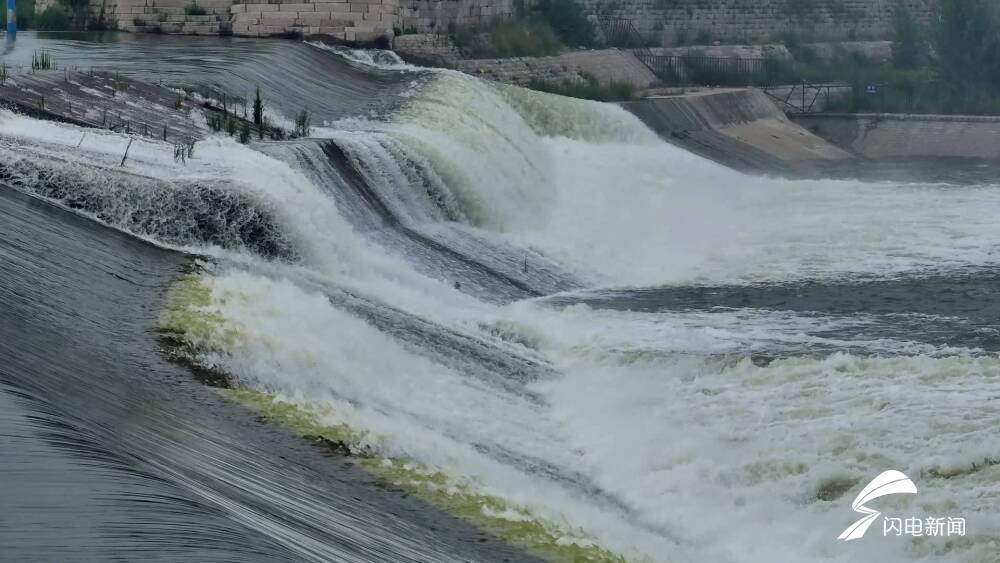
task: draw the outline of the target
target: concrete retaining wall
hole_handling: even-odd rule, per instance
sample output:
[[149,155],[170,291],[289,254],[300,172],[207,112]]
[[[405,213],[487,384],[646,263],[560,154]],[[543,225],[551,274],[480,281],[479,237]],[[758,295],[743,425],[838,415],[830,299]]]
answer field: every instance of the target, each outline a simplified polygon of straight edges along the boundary
[[872,159],[883,159],[925,157],[947,157],[993,159],[1000,159],[1000,117],[903,115],[893,114],[819,114],[794,117],[795,122],[834,144],[859,156]]
[[808,169],[813,162],[842,160],[852,158],[850,154],[791,122],[761,91],[753,89],[740,89],[703,92],[678,96],[639,100],[621,104],[667,141],[728,166],[748,172],[799,172]]
[[533,79],[540,79],[550,81],[582,81],[589,76],[606,85],[613,82],[626,83],[638,88],[647,88],[657,81],[656,76],[631,53],[615,49],[576,51],[549,57],[498,59],[478,59],[458,61],[457,68],[462,71],[482,78],[511,84],[526,85]]

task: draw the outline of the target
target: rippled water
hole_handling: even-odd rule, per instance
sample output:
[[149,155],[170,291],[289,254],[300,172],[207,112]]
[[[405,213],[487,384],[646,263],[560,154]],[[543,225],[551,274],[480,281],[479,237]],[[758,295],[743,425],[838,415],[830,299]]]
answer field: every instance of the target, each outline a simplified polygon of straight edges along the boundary
[[346,462],[323,456],[294,437],[255,421],[254,416],[223,401],[216,393],[193,380],[187,371],[164,361],[154,327],[161,292],[188,264],[190,258],[154,247],[6,189],[0,191],[0,370],[0,474],[4,475],[0,495],[0,558],[7,561],[197,560],[202,561],[379,561],[390,560],[429,561],[508,560],[525,558],[490,542],[478,532],[417,502],[373,485],[369,476]]
[[256,87],[265,93],[265,101],[269,108],[290,117],[303,110],[310,111],[314,124],[346,116],[382,112],[395,101],[394,94],[408,88],[413,77],[369,68],[363,70],[343,59],[331,56],[300,42],[195,36],[165,36],[113,32],[62,33],[20,32],[14,45],[8,44],[2,58],[13,72],[17,66],[30,69],[32,54],[47,50],[59,68],[96,69],[122,73],[152,82],[161,82],[176,87],[191,87],[221,91],[229,95],[252,99]]

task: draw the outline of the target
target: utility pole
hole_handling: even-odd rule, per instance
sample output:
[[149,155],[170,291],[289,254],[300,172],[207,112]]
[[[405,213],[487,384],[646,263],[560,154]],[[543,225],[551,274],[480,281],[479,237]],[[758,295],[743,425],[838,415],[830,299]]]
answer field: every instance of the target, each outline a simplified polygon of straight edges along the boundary
[[7,0],[7,24],[6,28],[8,41],[13,41],[16,37],[16,0]]

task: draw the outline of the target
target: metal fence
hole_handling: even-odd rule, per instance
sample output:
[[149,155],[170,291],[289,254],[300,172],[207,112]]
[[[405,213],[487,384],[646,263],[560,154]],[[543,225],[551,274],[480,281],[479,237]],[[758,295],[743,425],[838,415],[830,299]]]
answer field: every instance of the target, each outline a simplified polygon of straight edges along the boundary
[[649,46],[655,42],[651,38],[640,33],[629,19],[605,16],[598,16],[597,21],[605,46],[628,49],[659,78],[664,85],[681,86],[769,86],[792,80],[790,64],[777,58],[715,57],[696,55],[657,55]]
[[753,86],[764,87],[788,82],[790,73],[786,63],[779,59],[763,58],[712,57],[692,55],[661,55],[636,53],[637,58],[645,64],[665,85],[732,86]]

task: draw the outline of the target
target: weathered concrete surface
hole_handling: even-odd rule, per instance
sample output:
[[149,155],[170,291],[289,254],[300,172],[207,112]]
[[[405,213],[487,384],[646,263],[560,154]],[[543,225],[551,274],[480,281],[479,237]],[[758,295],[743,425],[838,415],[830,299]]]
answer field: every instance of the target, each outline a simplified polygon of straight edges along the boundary
[[589,75],[602,84],[625,83],[641,89],[649,87],[657,81],[657,77],[631,53],[617,49],[574,51],[551,57],[534,57],[499,59],[472,59],[462,60],[457,63],[457,68],[462,71],[482,78],[510,84],[527,85],[533,78],[551,81],[582,81]]
[[761,91],[754,89],[731,89],[708,91],[669,97],[650,98],[620,104],[636,115],[667,141],[722,164],[748,172],[802,172],[816,162],[849,159],[851,155],[790,121]]
[[190,143],[205,136],[204,116],[215,111],[201,105],[170,89],[132,80],[112,73],[71,71],[71,69],[13,73],[0,86],[0,105],[41,118],[73,123],[81,126],[111,129],[181,143]]
[[872,159],[884,159],[922,157],[1000,159],[1000,117],[913,115],[895,114],[814,114],[793,117],[796,123],[834,144],[862,157]]
[[425,33],[419,34],[400,35],[393,39],[392,49],[403,58],[416,64],[449,68],[455,66],[462,57],[458,49],[448,36],[444,34]]

